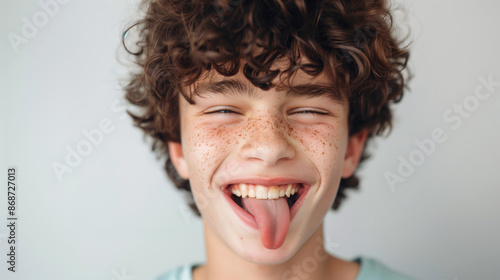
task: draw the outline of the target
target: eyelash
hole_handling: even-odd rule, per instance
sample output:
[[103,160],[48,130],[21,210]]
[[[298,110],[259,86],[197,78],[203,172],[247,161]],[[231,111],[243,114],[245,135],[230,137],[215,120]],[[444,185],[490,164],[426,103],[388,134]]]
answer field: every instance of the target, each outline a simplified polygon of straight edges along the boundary
[[[294,114],[309,114],[321,116],[324,115],[328,115],[328,113],[318,111],[310,110],[301,110],[303,111],[298,111],[291,113]],[[229,109],[217,109],[219,110],[209,111],[211,112],[206,112],[206,114],[211,114],[215,115],[220,114],[238,114],[234,111]]]
[[294,112],[295,113],[303,114],[307,112],[308,113],[310,113],[316,115],[326,115],[329,113],[322,112],[311,110],[304,110],[300,111]]
[[206,114],[223,114],[236,113],[235,111],[228,109],[219,109],[217,110],[206,112]]

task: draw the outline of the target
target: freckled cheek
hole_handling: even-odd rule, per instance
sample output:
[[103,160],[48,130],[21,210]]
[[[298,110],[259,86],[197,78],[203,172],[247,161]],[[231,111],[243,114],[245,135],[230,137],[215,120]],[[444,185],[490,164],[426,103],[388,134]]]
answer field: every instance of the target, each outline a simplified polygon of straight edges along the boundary
[[343,156],[339,154],[339,149],[341,137],[338,133],[335,133],[328,129],[322,129],[307,128],[300,130],[294,129],[292,135],[303,147],[305,152],[309,158],[322,166],[329,171],[338,164],[339,159]]
[[214,169],[218,167],[227,155],[228,151],[230,151],[232,146],[238,143],[238,132],[221,126],[219,127],[209,127],[202,125],[198,126],[193,126],[186,129],[187,132],[184,139],[187,144],[187,149],[185,152],[189,154],[187,157],[190,165],[195,167],[194,172],[198,172],[203,177],[202,180],[208,179],[203,174],[210,174],[214,172]]

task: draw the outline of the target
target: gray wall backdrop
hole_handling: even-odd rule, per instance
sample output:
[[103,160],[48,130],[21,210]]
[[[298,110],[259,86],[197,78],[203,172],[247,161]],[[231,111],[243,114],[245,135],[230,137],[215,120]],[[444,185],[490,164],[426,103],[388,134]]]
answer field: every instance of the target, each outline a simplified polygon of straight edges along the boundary
[[[0,275],[0,279],[126,279],[126,275],[138,280],[149,279],[172,267],[190,262],[203,262],[204,256],[201,222],[191,214],[183,202],[183,196],[174,190],[141,134],[124,113],[125,105],[120,87],[127,69],[117,60],[125,58],[119,46],[121,32],[136,13],[136,1],[98,1],[62,0],[47,13],[38,0],[10,1],[2,0],[0,6],[0,182]],[[347,259],[362,255],[376,258],[389,266],[421,279],[498,279],[500,256],[500,224],[498,200],[500,189],[498,165],[500,129],[500,35],[500,1],[407,0],[395,2],[409,10],[403,28],[412,28],[413,47],[410,66],[415,75],[411,88],[396,111],[395,125],[391,136],[373,144],[375,154],[362,170],[362,192],[352,192],[340,210],[326,217],[326,236],[332,242],[331,253]],[[17,273],[7,271],[8,236],[7,219],[7,166],[17,166]],[[55,162],[65,164],[69,151],[80,147],[88,152],[59,178],[52,168]],[[88,148],[84,131],[104,130],[102,138]],[[418,145],[433,137],[435,147],[426,153]],[[394,182],[389,184],[385,176],[393,176]],[[495,82],[485,87],[489,79]]]

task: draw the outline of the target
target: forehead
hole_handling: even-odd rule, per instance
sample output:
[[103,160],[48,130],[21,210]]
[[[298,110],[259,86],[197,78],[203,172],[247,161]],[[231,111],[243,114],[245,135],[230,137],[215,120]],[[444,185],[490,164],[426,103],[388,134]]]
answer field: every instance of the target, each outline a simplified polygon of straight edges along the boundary
[[[294,75],[289,77],[282,75],[278,75],[273,81],[273,86],[275,90],[282,98],[304,97],[326,96],[332,101],[341,105],[347,102],[346,97],[340,92],[336,88],[332,82],[323,74],[316,76],[312,76],[307,74],[302,71],[296,71]],[[249,81],[240,71],[235,76],[229,77],[221,75],[214,71],[212,71],[202,76],[199,80],[189,87],[189,93],[190,97],[196,97],[207,98],[208,95],[216,94],[229,95],[244,95],[250,98],[255,98],[259,95],[260,89]]]

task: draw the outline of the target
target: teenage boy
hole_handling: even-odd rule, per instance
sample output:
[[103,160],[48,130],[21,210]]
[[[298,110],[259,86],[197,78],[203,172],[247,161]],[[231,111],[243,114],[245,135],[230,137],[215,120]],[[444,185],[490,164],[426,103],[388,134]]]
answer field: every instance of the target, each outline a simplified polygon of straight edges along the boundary
[[366,155],[364,151],[367,141],[390,127],[392,118],[389,106],[401,99],[406,82],[403,74],[408,58],[408,51],[400,46],[392,35],[390,15],[386,1],[305,1],[301,0],[255,1],[158,1],[145,1],[147,14],[136,26],[140,29],[139,52],[134,54],[141,70],[133,76],[126,90],[128,100],[144,110],[139,114],[131,114],[137,126],[154,139],[153,149],[166,158],[166,171],[177,187],[192,194],[191,206],[203,219],[206,248],[206,264],[180,266],[157,279],[290,279],[358,279],[409,279],[373,259],[361,257],[351,261],[329,255],[323,244],[323,221],[328,209],[338,209],[347,188],[356,188],[359,184],[354,172]]

